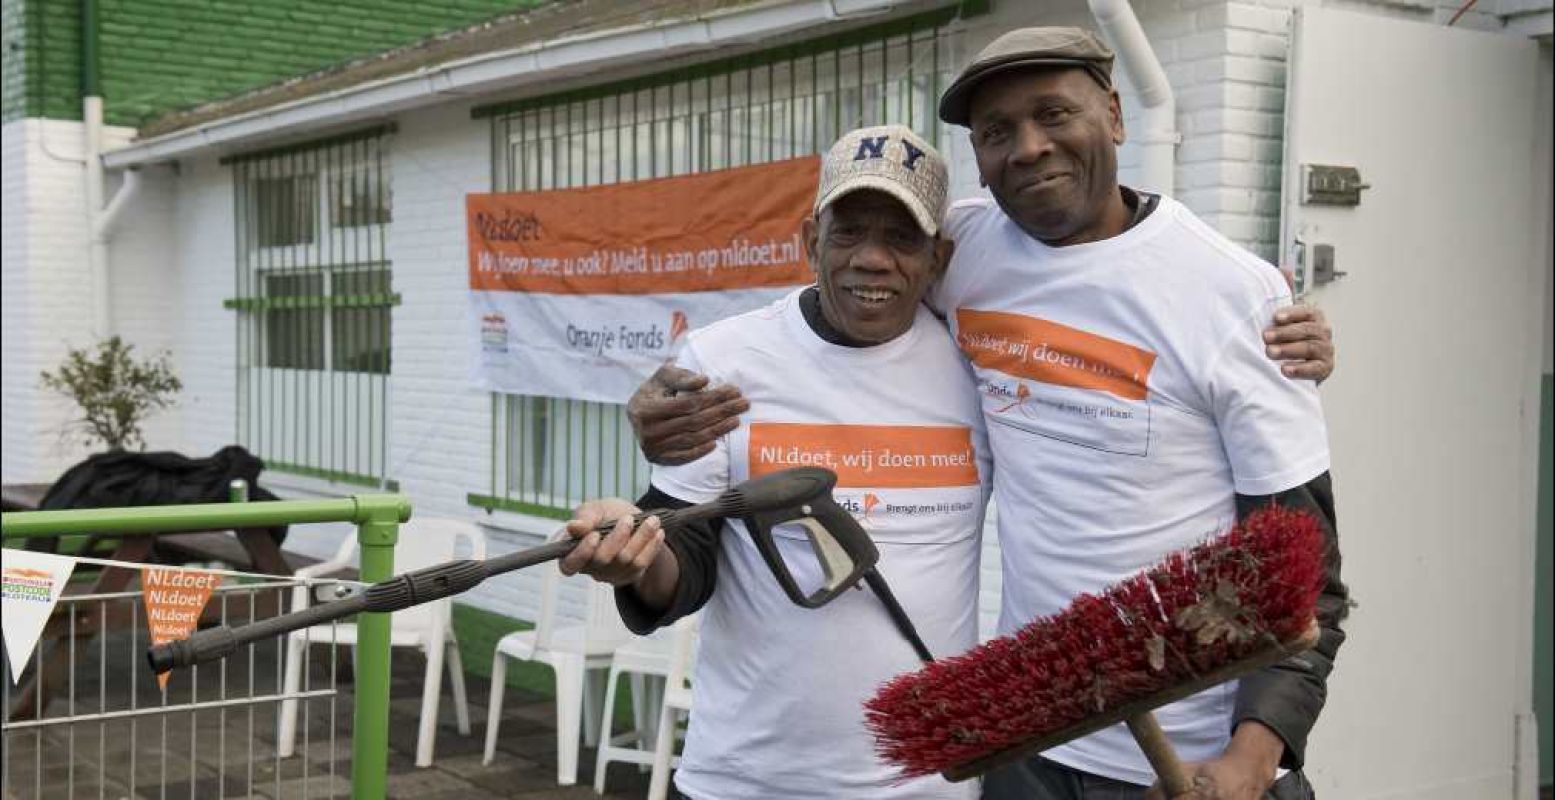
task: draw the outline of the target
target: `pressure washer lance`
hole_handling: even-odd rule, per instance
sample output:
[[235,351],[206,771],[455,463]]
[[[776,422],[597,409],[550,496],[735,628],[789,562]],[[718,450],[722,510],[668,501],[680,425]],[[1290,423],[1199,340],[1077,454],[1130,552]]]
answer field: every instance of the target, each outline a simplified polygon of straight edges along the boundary
[[[864,579],[886,605],[894,621],[920,654],[928,655],[924,645],[877,570],[878,551],[852,515],[837,505],[831,494],[837,478],[831,470],[815,467],[798,467],[777,472],[737,485],[712,501],[676,509],[643,512],[633,517],[634,526],[650,515],[658,516],[666,532],[696,521],[733,517],[744,518],[757,546],[794,603],[812,608],[824,605]],[[244,645],[364,612],[390,613],[465,592],[493,576],[562,558],[581,540],[568,537],[544,545],[485,560],[463,559],[402,574],[346,597],[235,628],[221,626],[201,630],[189,638],[154,646],[146,654],[155,674],[224,658]],[[800,590],[777,551],[771,528],[793,522],[805,531],[826,576],[822,586],[808,594]],[[615,520],[599,524],[594,530],[604,535],[614,529]]]

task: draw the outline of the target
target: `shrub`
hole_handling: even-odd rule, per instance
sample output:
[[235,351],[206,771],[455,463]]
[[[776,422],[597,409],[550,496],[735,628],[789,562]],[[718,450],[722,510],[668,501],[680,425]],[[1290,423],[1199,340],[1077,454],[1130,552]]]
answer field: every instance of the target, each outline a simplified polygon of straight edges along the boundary
[[152,412],[169,406],[182,386],[171,367],[169,354],[165,352],[143,360],[134,357],[132,347],[115,335],[87,348],[71,349],[57,371],[40,373],[43,386],[72,399],[82,415],[68,424],[67,431],[75,430],[88,447],[100,441],[110,450],[123,450],[130,446],[144,447],[141,425]]

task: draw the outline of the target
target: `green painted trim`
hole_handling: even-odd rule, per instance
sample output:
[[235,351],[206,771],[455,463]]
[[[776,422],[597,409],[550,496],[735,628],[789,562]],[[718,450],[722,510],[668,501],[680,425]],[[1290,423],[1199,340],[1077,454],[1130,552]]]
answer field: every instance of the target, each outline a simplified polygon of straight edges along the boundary
[[500,510],[510,511],[544,518],[565,521],[571,519],[571,510],[556,507],[481,494],[469,493],[467,497],[468,505],[486,509],[487,511]]
[[388,271],[392,266],[392,261],[385,259],[331,262],[282,267],[258,266],[254,271],[261,276],[293,276],[301,274],[317,274],[326,271],[341,272],[379,270]]
[[382,488],[392,492],[399,492],[399,483],[394,480],[334,470],[330,470],[285,462],[275,461],[265,459],[265,466],[276,471],[300,476],[320,479],[338,483],[374,488]]
[[474,107],[470,113],[476,119],[516,113],[534,109],[606,97],[723,75],[739,71],[798,59],[821,53],[865,44],[927,28],[937,27],[957,18],[963,6],[959,3],[902,19],[749,54],[666,71],[642,77],[532,98]]
[[397,129],[397,124],[390,122],[329,137],[306,140],[271,148],[226,156],[218,160],[221,165],[238,164],[282,156],[308,152],[332,146],[385,136],[394,133]]
[[323,295],[229,298],[223,300],[223,308],[254,312],[284,309],[328,308],[377,308],[399,306],[403,300],[399,293],[384,294],[352,295]]

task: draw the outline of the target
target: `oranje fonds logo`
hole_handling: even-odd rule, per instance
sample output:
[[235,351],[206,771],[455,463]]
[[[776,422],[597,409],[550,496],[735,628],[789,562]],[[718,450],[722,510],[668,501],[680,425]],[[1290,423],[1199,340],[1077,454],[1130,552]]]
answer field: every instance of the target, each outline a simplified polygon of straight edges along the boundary
[[868,526],[873,520],[874,513],[882,504],[881,498],[873,492],[866,492],[862,496],[854,495],[842,495],[835,497],[838,505],[853,516],[863,525]]
[[[1024,383],[1019,383],[1014,394],[1013,401],[1000,408],[996,409],[994,413],[1004,413],[1023,404],[1031,396],[1031,392]],[[996,392],[1002,394],[1008,397],[1007,392]]]
[[682,336],[688,332],[690,327],[689,322],[685,314],[679,310],[674,310],[671,315],[670,330],[670,343],[673,344]]
[[968,501],[954,500],[923,501],[915,502],[902,498],[889,502],[873,492],[867,492],[862,495],[843,495],[835,497],[839,506],[850,513],[864,526],[882,522],[882,517],[893,516],[933,516],[964,513],[974,510],[974,504]]

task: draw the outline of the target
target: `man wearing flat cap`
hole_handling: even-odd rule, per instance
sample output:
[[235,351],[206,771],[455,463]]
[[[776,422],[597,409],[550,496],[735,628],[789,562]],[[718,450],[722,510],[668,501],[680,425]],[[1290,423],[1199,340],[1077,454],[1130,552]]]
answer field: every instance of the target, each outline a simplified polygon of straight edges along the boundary
[[[1120,101],[1111,81],[1112,53],[1093,33],[1072,27],[1013,30],[991,43],[959,75],[941,98],[940,119],[969,128],[980,176],[994,198],[958,202],[947,214],[946,231],[957,244],[955,262],[928,301],[942,311],[975,370],[993,449],[1004,575],[1001,633],[1063,609],[1079,594],[1097,592],[1271,502],[1308,511],[1324,523],[1329,553],[1326,587],[1319,602],[1320,644],[1311,652],[1163,708],[1156,715],[1181,757],[1194,763],[1196,798],[1307,798],[1312,791],[1301,773],[1306,740],[1325,699],[1325,681],[1344,635],[1338,625],[1349,600],[1340,578],[1326,432],[1314,384],[1285,379],[1266,355],[1260,332],[1291,300],[1288,287],[1276,270],[1220,235],[1171,198],[1130,189],[1117,183],[1117,147],[1125,140]],[[987,776],[983,791],[991,799],[1144,798],[1155,776],[1125,727],[1119,724]],[[1010,360],[993,343],[1029,343],[1029,356]]]
[[[1348,597],[1340,578],[1326,432],[1314,382],[1332,371],[1332,348],[1320,313],[1291,303],[1289,289],[1277,270],[1226,239],[1171,198],[1119,185],[1116,148],[1125,140],[1120,103],[1111,78],[1113,54],[1093,33],[1075,28],[1030,28],[1010,32],[991,43],[959,75],[941,98],[940,119],[969,128],[980,177],[992,196],[955,203],[946,214],[943,232],[956,244],[951,265],[925,300],[947,323],[972,370],[995,464],[993,486],[1003,560],[1001,634],[1063,609],[1080,593],[1096,593],[1270,502],[1300,508],[1323,521],[1329,544],[1328,574],[1319,609],[1321,643],[1311,652],[1159,710],[1160,725],[1197,776],[1193,800],[1312,797],[1302,767],[1307,736],[1322,707]],[[1159,797],[1149,764],[1121,724],[987,776],[983,795],[994,800],[1138,800]],[[733,385],[704,390],[707,378],[666,368],[642,385],[628,408],[649,461],[679,464],[699,458],[739,422],[747,404]]]

